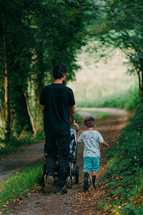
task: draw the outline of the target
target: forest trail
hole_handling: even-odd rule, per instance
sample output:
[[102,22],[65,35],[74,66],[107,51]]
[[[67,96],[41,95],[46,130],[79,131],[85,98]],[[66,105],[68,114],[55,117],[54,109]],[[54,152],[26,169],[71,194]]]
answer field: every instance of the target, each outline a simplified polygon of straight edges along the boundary
[[[104,196],[104,189],[99,188],[98,185],[101,177],[104,173],[105,169],[107,149],[103,146],[101,146],[100,170],[97,174],[97,187],[96,191],[90,190],[86,192],[82,192],[83,175],[82,171],[83,165],[83,144],[78,144],[78,160],[77,164],[80,168],[80,177],[79,184],[73,185],[72,189],[68,190],[67,194],[60,196],[53,194],[47,195],[43,192],[43,188],[39,186],[39,192],[35,191],[26,197],[23,197],[19,205],[14,208],[13,212],[9,212],[8,214],[19,215],[25,215],[29,214],[36,215],[74,215],[78,214],[85,215],[104,215],[109,214],[105,211],[97,211],[96,208],[100,199]],[[126,126],[130,113],[123,110],[112,108],[83,108],[79,113],[84,117],[94,115],[89,113],[85,113],[86,110],[91,110],[102,111],[106,112],[110,114],[108,117],[101,119],[94,114],[96,121],[97,128],[103,136],[105,140],[111,147],[116,141],[122,128]],[[19,164],[18,168],[26,166],[35,162],[40,159],[43,155],[43,143],[39,143],[37,144],[33,144],[23,150],[13,154],[9,161],[12,168],[16,163],[16,159]],[[85,130],[84,129],[83,119],[79,123],[81,130]],[[16,170],[16,168],[9,170],[11,172]],[[1,161],[5,166],[4,160]],[[25,155],[26,155],[25,161],[23,160]],[[8,175],[8,168],[7,173]]]

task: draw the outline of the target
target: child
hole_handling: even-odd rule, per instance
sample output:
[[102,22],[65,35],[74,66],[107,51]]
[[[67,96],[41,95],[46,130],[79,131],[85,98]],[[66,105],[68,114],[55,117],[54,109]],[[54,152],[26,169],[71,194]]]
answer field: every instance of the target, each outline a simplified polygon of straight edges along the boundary
[[96,171],[99,171],[99,166],[100,150],[99,143],[105,145],[106,147],[110,147],[109,146],[104,140],[101,134],[96,130],[93,129],[96,127],[95,123],[95,119],[92,117],[87,117],[84,122],[86,130],[79,135],[78,133],[77,135],[79,144],[80,143],[84,142],[84,150],[83,154],[84,160],[84,170],[83,168],[84,176],[84,183],[83,187],[84,191],[87,191],[89,188],[89,184],[88,179],[90,174],[92,177],[92,186],[95,190],[96,188],[95,183],[96,175]]

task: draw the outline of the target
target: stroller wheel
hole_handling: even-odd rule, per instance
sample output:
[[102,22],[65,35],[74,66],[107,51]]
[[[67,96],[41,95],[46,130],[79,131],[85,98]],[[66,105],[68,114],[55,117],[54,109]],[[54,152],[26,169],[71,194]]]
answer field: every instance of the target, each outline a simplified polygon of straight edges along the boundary
[[79,182],[79,166],[76,166],[75,179],[75,184],[78,184]]
[[73,180],[72,182],[72,177],[69,177],[68,180],[67,184],[67,188],[70,189],[72,188]]

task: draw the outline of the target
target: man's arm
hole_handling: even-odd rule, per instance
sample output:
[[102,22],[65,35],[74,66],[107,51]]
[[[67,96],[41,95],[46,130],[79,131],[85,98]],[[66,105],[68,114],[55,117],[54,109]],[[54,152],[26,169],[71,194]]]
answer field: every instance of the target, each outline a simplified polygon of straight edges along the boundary
[[77,143],[82,143],[78,141],[79,137],[80,136],[82,132],[80,131],[79,130],[76,134],[77,139]]
[[70,115],[70,122],[73,123],[75,122],[75,105],[73,105],[69,107]]
[[109,148],[109,145],[104,141],[102,142],[101,143],[101,144],[107,146],[105,147]]

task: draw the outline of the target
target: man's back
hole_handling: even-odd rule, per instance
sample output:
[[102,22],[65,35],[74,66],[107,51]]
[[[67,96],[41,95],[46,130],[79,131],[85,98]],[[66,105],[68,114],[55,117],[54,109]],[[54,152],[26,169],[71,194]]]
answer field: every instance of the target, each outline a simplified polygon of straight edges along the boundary
[[46,132],[59,133],[65,132],[69,132],[70,128],[70,119],[69,106],[71,106],[75,104],[73,93],[71,89],[67,87],[62,84],[54,84],[53,82],[53,84],[46,86],[43,90],[41,94],[40,103],[44,105],[44,129]]

